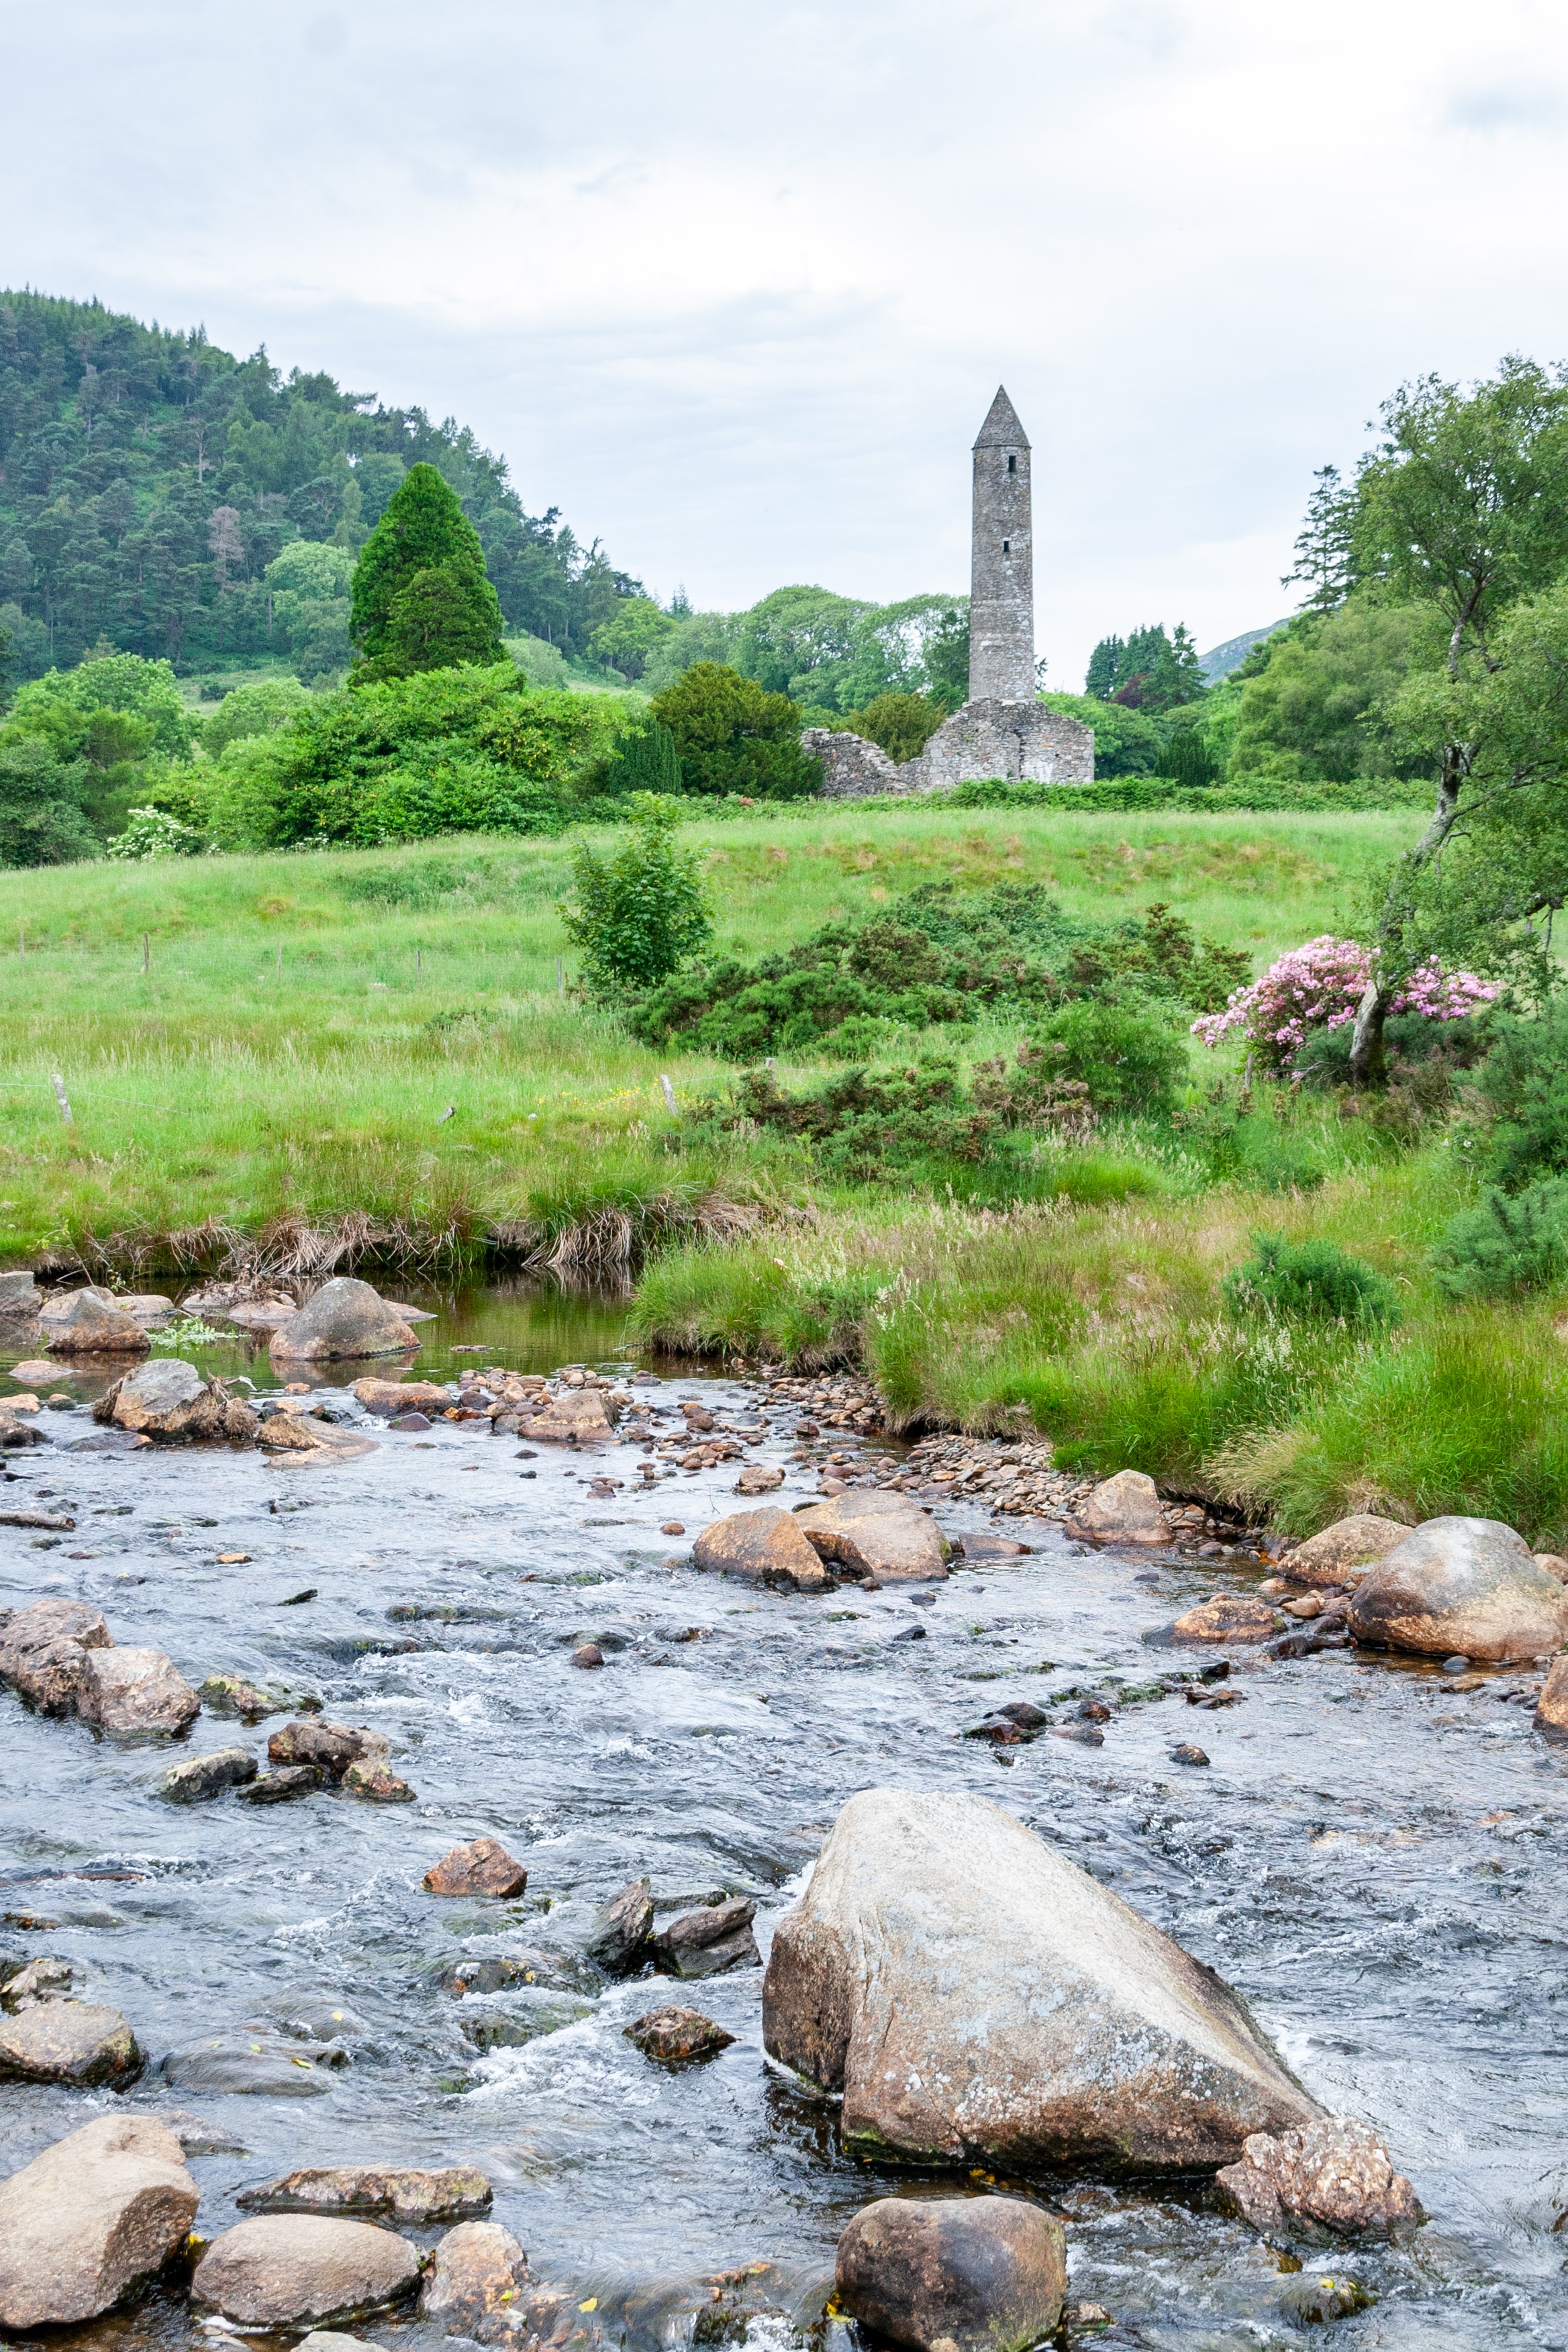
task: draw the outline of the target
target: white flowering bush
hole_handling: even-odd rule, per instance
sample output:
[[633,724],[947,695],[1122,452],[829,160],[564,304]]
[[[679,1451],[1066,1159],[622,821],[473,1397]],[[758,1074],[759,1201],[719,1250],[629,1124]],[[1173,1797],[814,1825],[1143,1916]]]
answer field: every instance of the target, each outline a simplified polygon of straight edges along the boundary
[[125,830],[106,845],[106,856],[111,859],[140,860],[175,856],[199,856],[205,851],[207,845],[202,834],[167,813],[150,806],[130,809]]

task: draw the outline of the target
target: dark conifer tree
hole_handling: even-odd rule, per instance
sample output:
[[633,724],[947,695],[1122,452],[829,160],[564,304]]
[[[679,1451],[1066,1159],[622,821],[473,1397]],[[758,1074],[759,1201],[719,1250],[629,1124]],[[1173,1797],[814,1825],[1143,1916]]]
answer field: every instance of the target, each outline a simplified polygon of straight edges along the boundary
[[[420,638],[465,645],[460,660],[494,661],[502,658],[500,607],[486,573],[484,550],[458,498],[435,467],[422,463],[411,467],[365,544],[353,574],[350,630],[366,672],[378,676],[405,674],[408,670],[451,665],[414,656]],[[447,574],[447,589],[426,578],[413,604],[399,605],[420,575]]]

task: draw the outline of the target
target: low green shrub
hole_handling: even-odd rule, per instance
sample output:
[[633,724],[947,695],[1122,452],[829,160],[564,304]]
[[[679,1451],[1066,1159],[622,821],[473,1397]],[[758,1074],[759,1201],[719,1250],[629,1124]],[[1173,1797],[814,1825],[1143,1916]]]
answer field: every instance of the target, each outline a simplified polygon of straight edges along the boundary
[[232,741],[204,773],[207,829],[224,846],[286,846],[303,842],[374,845],[457,832],[558,833],[577,817],[576,782],[607,754],[625,725],[625,713],[614,698],[533,689],[513,663],[492,666],[425,671],[310,698],[306,708],[274,731]]
[[1512,1194],[1489,1187],[1479,1205],[1452,1218],[1434,1255],[1435,1278],[1447,1295],[1456,1298],[1500,1297],[1549,1287],[1568,1276],[1568,1175],[1540,1178]]
[[1400,1319],[1399,1301],[1392,1286],[1373,1268],[1328,1240],[1314,1239],[1290,1244],[1283,1234],[1254,1234],[1252,1257],[1223,1277],[1221,1292],[1230,1311],[1240,1318],[1265,1310],[1284,1318],[1307,1317],[1336,1320],[1350,1326],[1389,1324]]
[[1097,1114],[1135,1115],[1158,1118],[1170,1114],[1176,1085],[1188,1069],[1188,1048],[1168,1006],[1152,1000],[1086,997],[1065,1004],[1033,1025],[1034,1043],[1048,1059],[1055,1078],[1082,1087],[1089,1107]]
[[1492,1122],[1487,1142],[1485,1171],[1504,1191],[1516,1192],[1540,1176],[1568,1171],[1568,996],[1555,995],[1534,1021],[1500,1015],[1492,1024],[1490,1048],[1478,1075],[1477,1087]]
[[627,1011],[632,1034],[651,1045],[675,1039],[736,1061],[808,1051],[849,1059],[889,1033],[869,1024],[912,1027],[972,1023],[989,1008],[1002,1006],[1031,1018],[1047,1015],[1071,999],[1124,1000],[1133,1010],[1121,1021],[1068,1023],[1059,1034],[1068,1053],[1122,1066],[1121,1079],[1098,1086],[1097,1099],[1148,1108],[1133,1099],[1152,1077],[1158,1098],[1185,1064],[1185,1046],[1151,1044],[1160,1020],[1146,1009],[1151,999],[1198,1010],[1222,1003],[1248,969],[1247,957],[1198,936],[1166,907],[1155,905],[1143,918],[1110,925],[1068,916],[1040,885],[1008,884],[964,894],[945,883],[923,885],[879,913],[827,926],[792,950],[749,963],[731,958],[679,972]]
[[[1206,787],[1194,787],[1158,776],[1131,774],[1081,785],[1000,779],[975,780],[931,796],[931,805],[984,808],[1024,808],[1122,813],[1184,809],[1194,812],[1325,813],[1430,807],[1431,785],[1393,778],[1366,779],[1349,783],[1297,783],[1274,778],[1242,778]],[[865,807],[907,808],[907,801],[890,798],[859,804]]]
[[628,836],[615,856],[605,856],[585,840],[577,843],[573,858],[576,904],[559,908],[566,930],[583,953],[586,977],[604,994],[657,984],[707,942],[713,930],[710,895],[702,876],[700,852],[676,840],[679,811],[673,799],[640,792],[627,801]]

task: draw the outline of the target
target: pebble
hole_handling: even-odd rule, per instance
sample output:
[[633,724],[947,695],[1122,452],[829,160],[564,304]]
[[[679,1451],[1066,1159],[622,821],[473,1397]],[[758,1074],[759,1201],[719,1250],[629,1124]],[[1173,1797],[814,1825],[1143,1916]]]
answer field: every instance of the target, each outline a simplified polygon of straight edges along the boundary
[[1173,1747],[1170,1752],[1172,1761],[1187,1767],[1208,1767],[1211,1760],[1206,1752],[1194,1743],[1183,1742]]
[[588,1670],[602,1668],[605,1663],[604,1654],[597,1643],[586,1643],[574,1649],[572,1654],[571,1663],[574,1667]]

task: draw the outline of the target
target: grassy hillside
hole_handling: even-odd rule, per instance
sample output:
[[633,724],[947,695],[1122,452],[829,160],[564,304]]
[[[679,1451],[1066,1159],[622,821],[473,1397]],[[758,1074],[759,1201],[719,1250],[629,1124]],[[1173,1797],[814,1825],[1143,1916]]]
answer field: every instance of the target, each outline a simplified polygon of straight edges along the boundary
[[[556,994],[556,959],[567,947],[554,904],[569,885],[570,850],[558,841],[461,841],[384,852],[109,864],[0,876],[0,1076],[7,1108],[0,1155],[0,1248],[14,1256],[130,1235],[146,1242],[211,1221],[246,1232],[281,1217],[320,1223],[360,1213],[420,1238],[461,1243],[510,1220],[554,1231],[585,1204],[810,1189],[799,1161],[754,1143],[681,1152],[658,1084],[663,1067],[681,1089],[712,1081],[716,1066],[639,1048],[605,1016]],[[1331,923],[1366,864],[1407,837],[1405,814],[1228,818],[915,813],[876,818],[815,810],[697,827],[716,885],[721,947],[752,955],[943,875],[972,886],[1005,877],[1050,882],[1068,905],[1100,916],[1168,899],[1206,931],[1262,959]],[[75,1123],[62,1124],[50,1081],[65,1078]]]

